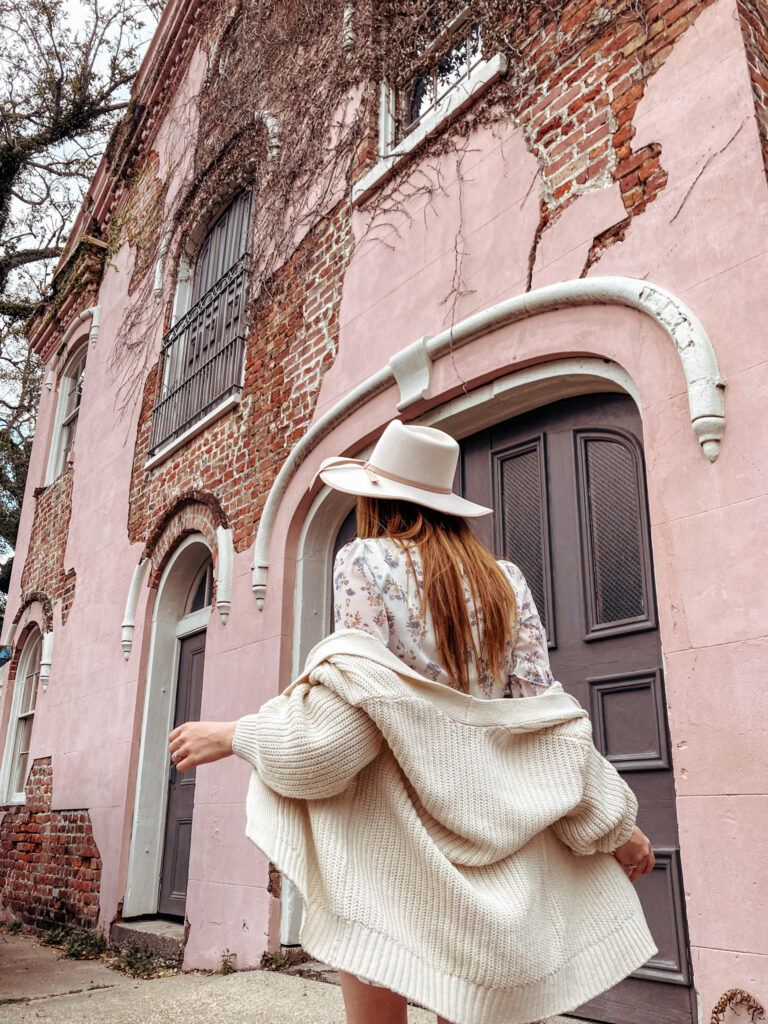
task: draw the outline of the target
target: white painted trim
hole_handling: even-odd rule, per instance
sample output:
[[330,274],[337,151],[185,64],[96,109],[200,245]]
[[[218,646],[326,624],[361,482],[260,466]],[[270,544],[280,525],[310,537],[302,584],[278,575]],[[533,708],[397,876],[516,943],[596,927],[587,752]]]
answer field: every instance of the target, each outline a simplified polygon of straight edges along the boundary
[[[16,731],[18,727],[19,707],[21,696],[21,687],[15,683],[26,671],[26,661],[29,655],[28,647],[31,637],[27,636],[19,661],[11,700],[11,704],[0,772],[0,804],[24,805],[26,801],[24,792],[9,794],[10,774],[12,769],[11,760],[16,738]],[[43,625],[35,619],[28,619],[37,626],[44,642],[46,635]],[[31,766],[28,762],[28,771]]]
[[265,125],[267,132],[267,159],[270,166],[274,165],[279,157],[281,146],[279,131],[279,125],[277,117],[271,112],[267,110],[256,110],[254,113],[254,118],[256,122],[261,122]]
[[356,3],[348,1],[344,4],[342,23],[342,49],[349,55],[354,46],[356,35],[353,21],[356,9]]
[[162,299],[163,289],[163,279],[165,260],[170,242],[173,232],[173,228],[169,227],[164,234],[155,267],[155,271],[153,285],[153,297],[158,304]]
[[233,530],[219,526],[216,531],[217,543],[216,607],[220,617],[222,624],[226,624],[231,608],[231,602],[234,556]]
[[[61,386],[63,382],[67,377],[67,369],[71,370],[72,363],[77,361],[73,357],[82,355],[83,349],[87,348],[88,340],[83,343],[75,343],[69,352],[65,353],[62,361],[64,365],[60,376],[56,392],[57,396],[54,423],[48,454],[44,483],[47,487],[63,472],[64,467],[59,468],[61,434],[64,418],[64,399]],[[98,319],[99,307],[92,307],[78,315],[69,326],[63,337],[62,345],[66,345],[78,326],[86,316],[95,317],[95,328],[93,320],[88,337],[90,339],[98,335]]]
[[123,915],[129,917],[156,913],[165,829],[168,772],[170,763],[167,739],[173,720],[180,644],[176,634],[181,620],[188,626],[193,616],[183,616],[190,586],[202,560],[188,549],[197,545],[210,553],[210,548],[201,534],[193,534],[183,540],[173,553],[161,577],[153,612],[135,798],[126,887],[123,904]]
[[[562,282],[519,295],[477,313],[435,336],[413,343],[424,348],[431,362],[476,339],[508,325],[540,314],[573,306],[604,305],[627,306],[645,314],[664,330],[676,347],[686,380],[692,426],[708,460],[715,461],[725,426],[723,389],[724,385],[711,342],[699,320],[685,304],[665,289],[646,281],[622,277],[595,277]],[[262,610],[266,592],[271,538],[281,501],[290,482],[300,466],[321,441],[358,409],[396,382],[391,359],[389,364],[358,385],[312,425],[291,451],[277,475],[267,498],[257,530],[252,567],[252,585],[258,608]],[[417,380],[413,387],[402,385],[399,409],[416,400],[414,394],[429,395],[429,386],[424,387],[423,366],[417,365]]]
[[353,205],[359,204],[430,136],[461,112],[507,71],[507,58],[502,54],[497,54],[491,58],[478,62],[463,80],[458,83],[446,94],[429,114],[393,148],[394,130],[393,90],[382,82],[379,118],[379,159],[372,169],[352,187],[351,199]]
[[125,660],[129,659],[133,639],[136,610],[143,582],[151,559],[144,557],[137,565],[134,570],[121,628],[121,643]]
[[185,253],[180,257],[170,325],[171,329],[191,308],[191,301],[193,278],[193,268]]
[[177,640],[201,631],[207,628],[211,614],[211,607],[208,606],[195,612],[190,613],[179,620],[175,633]]
[[53,644],[53,630],[42,635],[41,659],[39,673],[39,682],[42,687],[43,693],[47,692],[51,669]]
[[91,327],[89,333],[89,341],[94,346],[98,337],[100,322],[100,306],[94,306],[80,312],[75,316],[68,326],[62,338],[62,345],[66,346],[78,326],[86,319],[91,318]]
[[145,462],[144,469],[149,470],[162,463],[180,448],[215,421],[241,402],[241,394],[237,393],[229,396],[191,426],[178,437],[156,453]]

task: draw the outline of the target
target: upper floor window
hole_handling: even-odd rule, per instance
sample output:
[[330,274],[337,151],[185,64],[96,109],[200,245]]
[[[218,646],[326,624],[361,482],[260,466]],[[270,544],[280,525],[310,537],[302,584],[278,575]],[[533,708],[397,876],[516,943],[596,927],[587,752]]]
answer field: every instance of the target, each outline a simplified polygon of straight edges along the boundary
[[433,41],[427,51],[428,65],[395,91],[395,142],[399,142],[404,136],[418,127],[430,113],[437,111],[445,97],[463,81],[469,78],[471,71],[482,61],[482,53],[479,23],[460,18]]
[[82,397],[88,348],[86,343],[79,347],[66,363],[59,382],[57,408],[46,483],[52,482],[73,460],[75,441]]
[[378,163],[352,188],[352,203],[360,202],[402,161],[410,155],[422,142],[475,100],[478,95],[507,71],[507,61],[503,54],[490,55],[483,52],[481,25],[470,18],[465,7],[448,23],[436,24],[433,38],[417,53],[412,73],[404,75],[399,82],[382,82],[379,118]]
[[250,192],[238,196],[217,219],[206,235],[194,267],[189,309],[171,328],[163,339],[150,438],[150,463],[168,454],[187,440],[192,429],[199,429],[237,402],[242,387],[249,274],[248,248],[251,196]]
[[24,791],[28,769],[28,759],[39,680],[42,649],[42,634],[35,627],[28,637],[21,655],[15,679],[2,774],[3,783],[0,798],[5,802],[24,802]]

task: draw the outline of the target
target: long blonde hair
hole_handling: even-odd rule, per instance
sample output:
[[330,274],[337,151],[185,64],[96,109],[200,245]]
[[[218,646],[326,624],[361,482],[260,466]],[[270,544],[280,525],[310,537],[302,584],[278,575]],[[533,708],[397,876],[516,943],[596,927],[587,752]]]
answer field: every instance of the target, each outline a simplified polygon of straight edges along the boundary
[[[517,611],[515,596],[509,581],[489,551],[472,533],[464,518],[439,512],[408,501],[378,499],[360,496],[357,500],[357,533],[360,538],[389,537],[401,546],[406,553],[413,576],[417,579],[407,542],[418,545],[422,565],[423,587],[418,591],[423,614],[428,607],[431,614],[440,656],[457,689],[466,693],[469,689],[469,655],[474,652],[478,664],[485,663],[496,679],[502,681],[507,640],[516,627]],[[479,631],[479,646],[473,634],[465,596],[465,580],[469,587],[476,611],[482,608],[482,627]]]

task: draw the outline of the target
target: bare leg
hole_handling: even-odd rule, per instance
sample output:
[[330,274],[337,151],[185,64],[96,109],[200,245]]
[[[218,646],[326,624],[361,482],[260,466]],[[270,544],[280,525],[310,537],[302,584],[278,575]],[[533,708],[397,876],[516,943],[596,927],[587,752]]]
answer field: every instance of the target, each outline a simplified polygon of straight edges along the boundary
[[349,973],[339,970],[339,975],[347,1020],[347,1024],[407,1024],[407,1002],[405,997],[385,988],[365,984]]

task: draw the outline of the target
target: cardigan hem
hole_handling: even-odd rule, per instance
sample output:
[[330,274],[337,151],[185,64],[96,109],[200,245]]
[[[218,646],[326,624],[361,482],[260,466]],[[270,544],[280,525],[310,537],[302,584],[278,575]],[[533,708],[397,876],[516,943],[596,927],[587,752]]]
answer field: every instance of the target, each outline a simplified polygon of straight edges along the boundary
[[347,971],[400,994],[457,1024],[528,1024],[572,1010],[617,984],[658,952],[641,910],[623,920],[617,927],[577,953],[561,967],[529,983],[508,988],[484,986],[458,976],[443,973],[391,938],[362,924],[339,917],[326,908],[310,906],[307,900],[305,868],[301,855],[286,838],[266,828],[262,832],[250,826],[248,836],[299,890],[305,902],[300,941],[307,953],[337,970]]
[[302,947],[311,956],[339,970],[366,977],[369,981],[392,990],[458,1024],[531,1024],[551,1016],[570,1011],[612,987],[658,952],[649,934],[645,921],[632,917],[597,942],[579,952],[559,969],[531,983],[510,988],[483,986],[461,977],[440,972],[433,966],[425,967],[418,957],[391,938],[356,922],[341,919],[325,908],[309,908],[301,934]]

